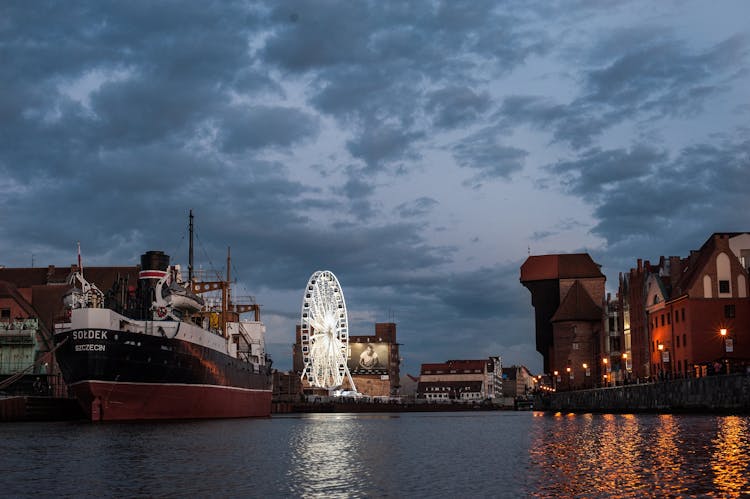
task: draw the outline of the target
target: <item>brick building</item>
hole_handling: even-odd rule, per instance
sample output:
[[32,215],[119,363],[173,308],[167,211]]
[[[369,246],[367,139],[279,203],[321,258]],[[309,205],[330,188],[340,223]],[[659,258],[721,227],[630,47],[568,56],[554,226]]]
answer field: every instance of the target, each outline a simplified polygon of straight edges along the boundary
[[606,277],[601,272],[599,265],[594,262],[588,254],[561,254],[555,255],[530,256],[521,267],[521,283],[531,292],[532,304],[535,310],[536,342],[537,349],[543,356],[545,372],[560,378],[557,389],[569,389],[593,386],[599,383],[598,374],[601,368],[601,336]]
[[748,285],[748,266],[750,262],[750,233],[714,233],[699,249],[683,259],[672,257],[660,260],[659,272],[650,273],[645,283],[644,295],[649,337],[645,348],[649,354],[649,366],[652,376],[659,377],[702,375],[713,372],[742,371],[750,364],[750,301]]

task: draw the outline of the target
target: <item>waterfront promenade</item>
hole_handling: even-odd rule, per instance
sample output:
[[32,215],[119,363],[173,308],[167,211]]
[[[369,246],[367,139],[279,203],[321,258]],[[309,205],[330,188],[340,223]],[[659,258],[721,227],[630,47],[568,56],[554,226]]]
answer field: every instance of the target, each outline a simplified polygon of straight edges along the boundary
[[676,379],[655,382],[585,390],[554,392],[538,396],[536,408],[556,412],[589,412],[612,413],[647,412],[674,413],[688,412],[701,413],[735,413],[750,414],[750,374],[731,374],[692,378]]

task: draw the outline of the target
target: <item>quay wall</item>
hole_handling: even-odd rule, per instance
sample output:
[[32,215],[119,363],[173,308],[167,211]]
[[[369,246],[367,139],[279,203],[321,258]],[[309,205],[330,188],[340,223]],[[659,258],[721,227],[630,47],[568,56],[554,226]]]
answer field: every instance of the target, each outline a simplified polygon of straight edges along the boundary
[[750,413],[750,376],[743,374],[733,374],[684,379],[575,391],[550,393],[537,398],[536,409],[558,412],[596,412],[605,413],[660,412]]

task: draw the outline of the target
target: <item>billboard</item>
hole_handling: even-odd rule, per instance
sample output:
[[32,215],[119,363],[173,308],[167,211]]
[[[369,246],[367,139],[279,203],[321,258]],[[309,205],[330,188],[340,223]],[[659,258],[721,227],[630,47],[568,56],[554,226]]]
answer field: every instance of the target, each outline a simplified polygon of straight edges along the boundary
[[349,343],[350,355],[348,361],[348,369],[353,374],[388,374],[389,360],[389,343]]

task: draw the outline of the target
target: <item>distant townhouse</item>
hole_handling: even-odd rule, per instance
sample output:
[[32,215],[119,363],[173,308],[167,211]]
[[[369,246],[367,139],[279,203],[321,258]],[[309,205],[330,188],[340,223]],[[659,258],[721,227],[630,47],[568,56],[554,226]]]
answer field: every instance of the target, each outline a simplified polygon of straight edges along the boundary
[[532,374],[525,366],[519,366],[513,365],[502,369],[503,387],[503,396],[515,399],[529,397],[533,392],[536,387],[536,383]]
[[417,398],[424,399],[434,402],[447,402],[451,401],[460,402],[481,401],[486,400],[499,401],[502,396],[502,368],[500,356],[495,356],[482,360],[452,360],[442,363],[434,363],[422,364],[417,389]]

